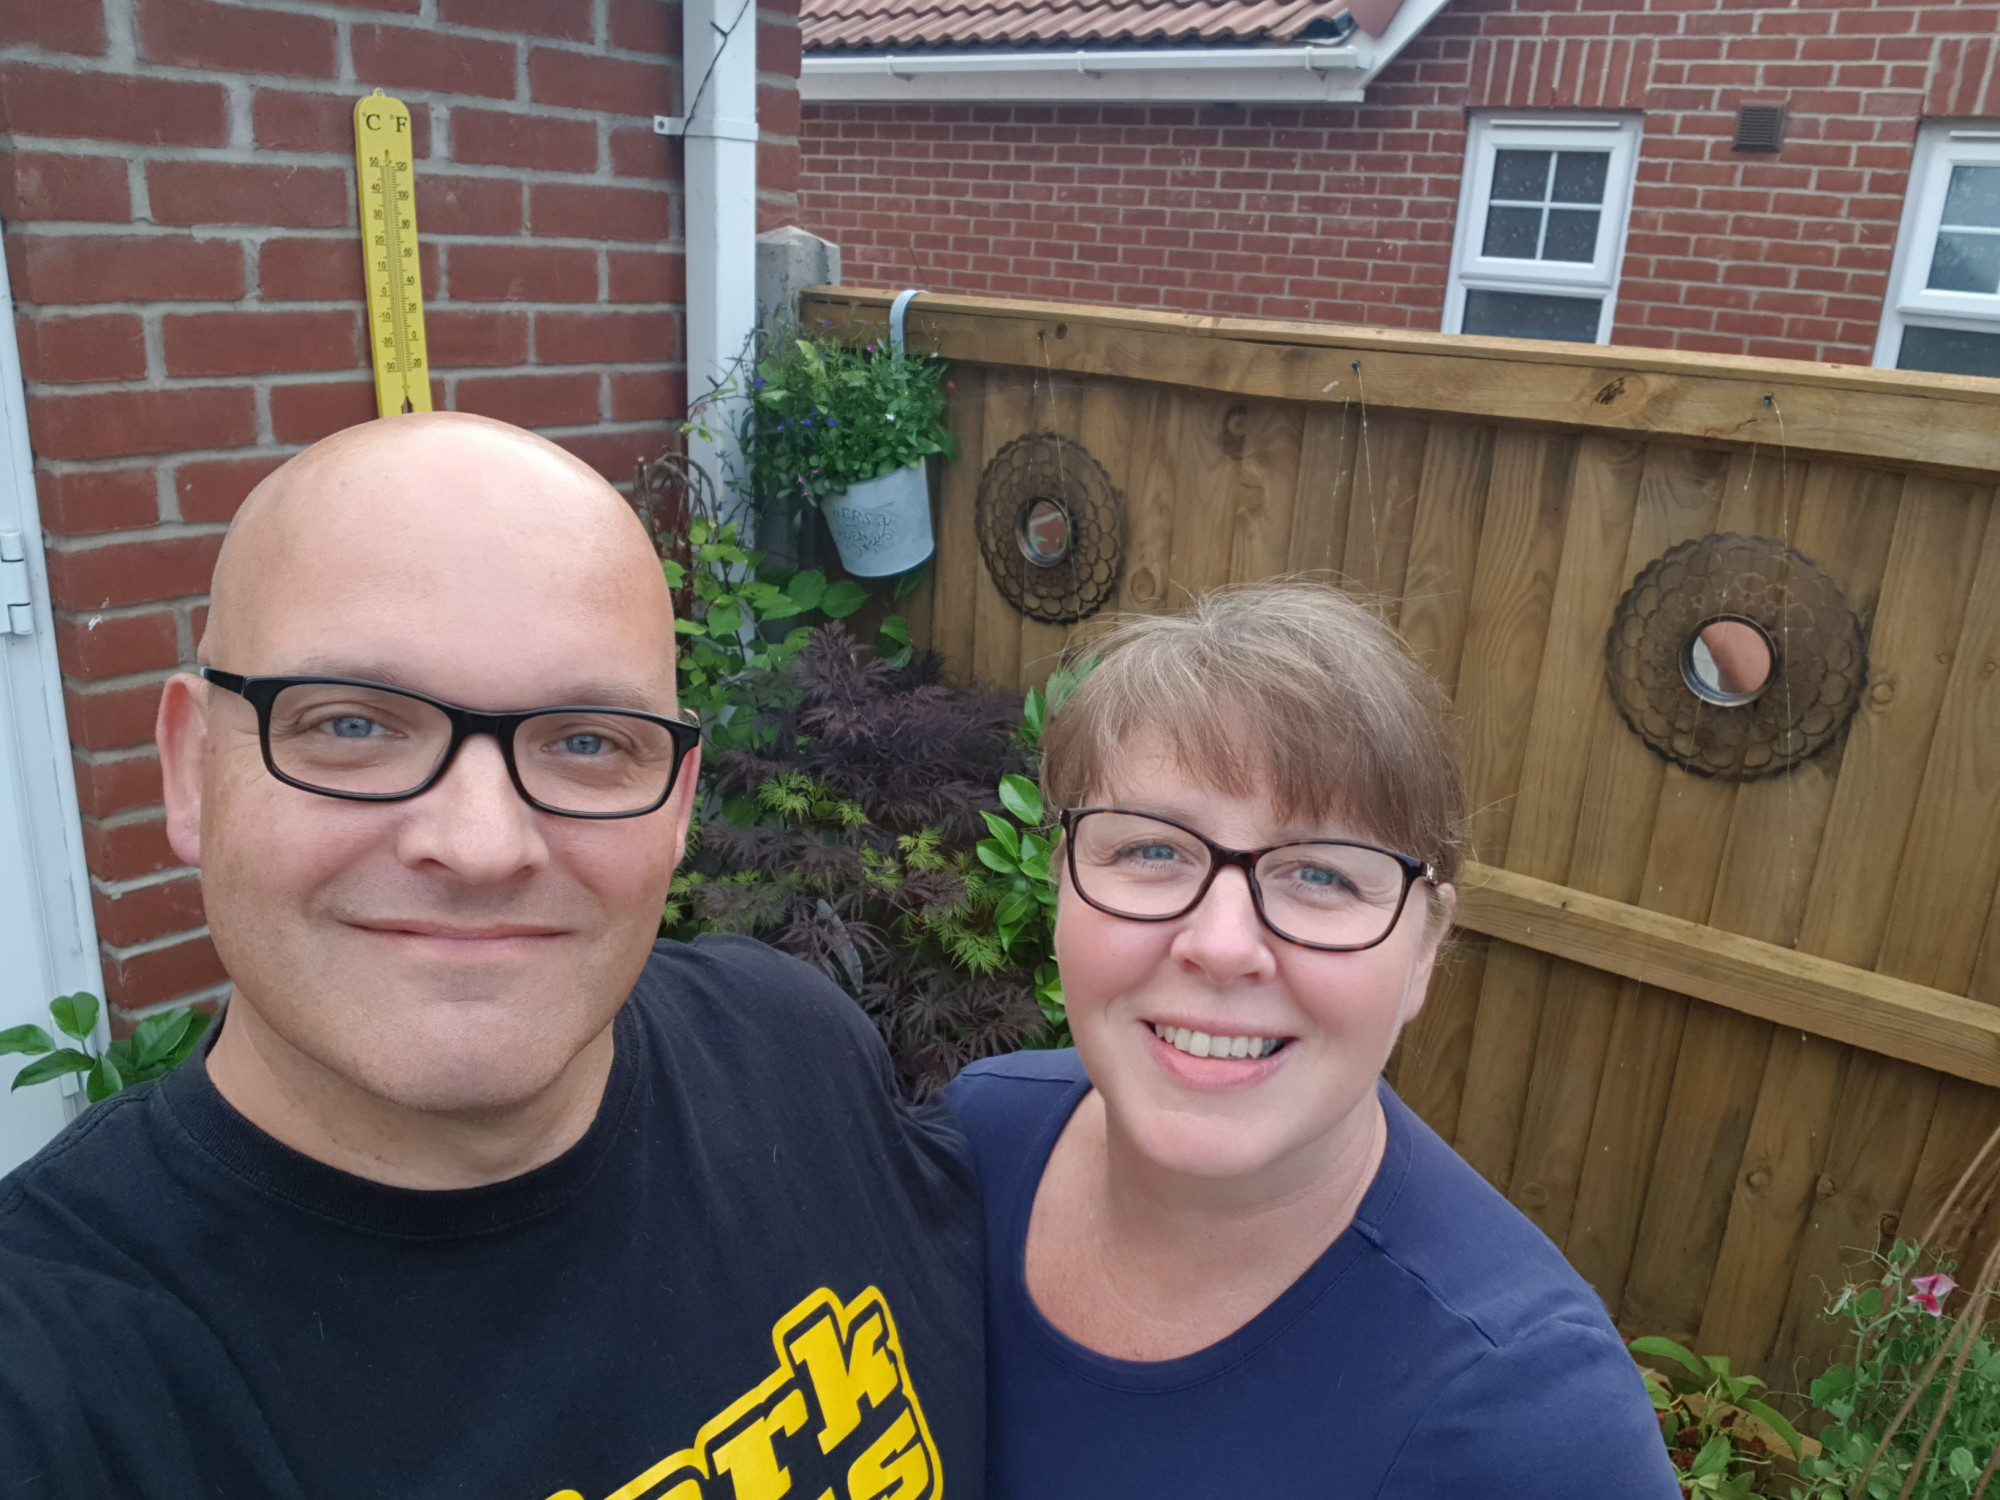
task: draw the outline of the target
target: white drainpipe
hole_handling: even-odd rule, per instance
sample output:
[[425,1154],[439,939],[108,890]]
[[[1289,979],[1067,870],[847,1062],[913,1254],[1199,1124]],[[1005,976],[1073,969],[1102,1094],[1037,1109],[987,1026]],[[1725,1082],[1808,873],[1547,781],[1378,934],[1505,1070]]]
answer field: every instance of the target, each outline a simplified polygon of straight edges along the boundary
[[683,117],[657,117],[655,130],[682,138],[684,149],[684,229],[686,264],[686,367],[690,403],[710,400],[701,421],[707,432],[690,437],[690,455],[722,486],[737,463],[734,438],[751,376],[745,358],[754,329],[757,215],[756,0],[683,0]]

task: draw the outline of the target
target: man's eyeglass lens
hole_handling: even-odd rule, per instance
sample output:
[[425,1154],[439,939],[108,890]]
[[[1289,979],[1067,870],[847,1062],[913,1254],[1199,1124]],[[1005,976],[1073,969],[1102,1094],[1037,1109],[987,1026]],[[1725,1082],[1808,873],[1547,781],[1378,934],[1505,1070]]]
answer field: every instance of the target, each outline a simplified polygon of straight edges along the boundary
[[[1394,924],[1409,884],[1403,866],[1389,853],[1368,847],[1329,842],[1288,845],[1263,854],[1254,867],[1265,919],[1280,935],[1310,944],[1363,947],[1383,939]],[[1183,914],[1197,899],[1209,874],[1211,854],[1199,840],[1174,825],[1136,814],[1102,811],[1082,815],[1072,826],[1074,880],[1086,900],[1117,915],[1158,920]]]
[[[334,793],[395,796],[413,792],[431,777],[450,748],[451,720],[435,706],[390,690],[306,683],[282,689],[271,704],[268,741],[272,761],[284,775],[307,786]],[[557,711],[526,718],[515,731],[512,748],[521,783],[531,798],[554,811],[611,815],[647,808],[663,799],[679,765],[675,739],[665,727],[636,716],[594,709]]]

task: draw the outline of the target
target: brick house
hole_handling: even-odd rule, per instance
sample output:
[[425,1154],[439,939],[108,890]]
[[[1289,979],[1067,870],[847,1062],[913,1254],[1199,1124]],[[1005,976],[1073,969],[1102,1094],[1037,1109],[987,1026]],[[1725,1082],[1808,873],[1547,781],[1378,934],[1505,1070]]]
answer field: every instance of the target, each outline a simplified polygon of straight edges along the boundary
[[[18,379],[0,347],[9,470],[0,493],[0,862],[0,1029],[35,1017],[57,986],[106,994],[116,1020],[167,1002],[214,999],[223,975],[205,935],[197,875],[178,864],[165,841],[151,726],[162,679],[191,656],[222,531],[248,489],[304,443],[375,415],[366,344],[352,116],[356,99],[379,86],[411,107],[434,404],[534,426],[620,481],[673,437],[686,406],[683,341],[687,307],[682,147],[653,131],[653,115],[682,108],[682,10],[663,0],[0,0],[0,207],[19,353]],[[765,218],[787,219],[796,167],[798,25],[784,0],[748,12],[758,50]],[[0,1093],[0,1171],[27,1132]],[[75,778],[58,774],[67,738]]]
[[852,282],[1461,332],[1543,337],[2000,375],[2000,0],[1302,0],[1270,7],[1209,0],[1173,7],[892,0],[805,0],[801,223],[840,244]]

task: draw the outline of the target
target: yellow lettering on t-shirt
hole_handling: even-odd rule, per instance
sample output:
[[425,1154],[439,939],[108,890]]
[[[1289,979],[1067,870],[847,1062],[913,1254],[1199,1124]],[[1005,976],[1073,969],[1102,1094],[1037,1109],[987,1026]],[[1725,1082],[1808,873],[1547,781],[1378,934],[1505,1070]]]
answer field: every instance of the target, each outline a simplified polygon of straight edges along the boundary
[[[830,1458],[852,1452],[842,1496],[831,1491],[793,1500],[944,1500],[940,1458],[909,1374],[895,1321],[879,1288],[870,1288],[846,1305],[830,1288],[816,1290],[779,1319],[771,1334],[778,1363],[768,1376],[703,1425],[692,1445],[666,1457],[609,1496],[605,1500],[783,1500],[793,1494],[792,1464],[812,1452],[792,1445],[807,1441]],[[548,1500],[586,1500],[574,1488],[553,1494]]]

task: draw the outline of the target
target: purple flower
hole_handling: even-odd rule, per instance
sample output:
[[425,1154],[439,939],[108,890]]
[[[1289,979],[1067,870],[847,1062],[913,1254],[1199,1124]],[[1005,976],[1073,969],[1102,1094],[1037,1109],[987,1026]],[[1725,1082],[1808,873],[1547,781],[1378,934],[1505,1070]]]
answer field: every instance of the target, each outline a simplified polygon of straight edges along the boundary
[[754,380],[753,389],[761,389],[765,387],[766,381],[760,377]]
[[838,418],[829,416],[827,420],[827,426],[831,428],[839,427]]

